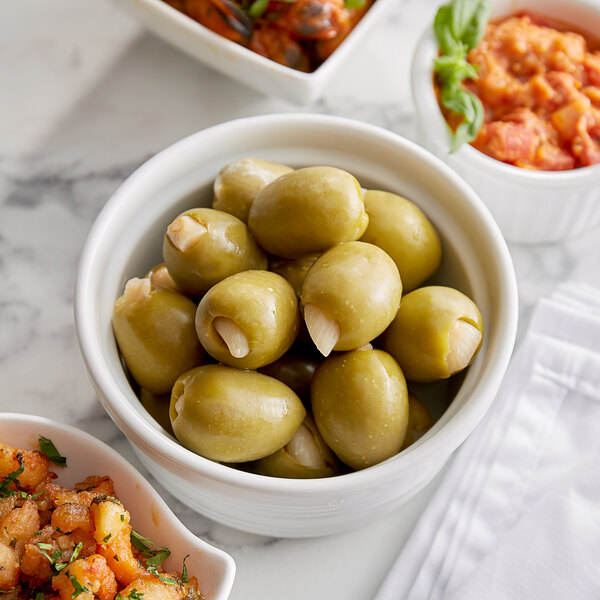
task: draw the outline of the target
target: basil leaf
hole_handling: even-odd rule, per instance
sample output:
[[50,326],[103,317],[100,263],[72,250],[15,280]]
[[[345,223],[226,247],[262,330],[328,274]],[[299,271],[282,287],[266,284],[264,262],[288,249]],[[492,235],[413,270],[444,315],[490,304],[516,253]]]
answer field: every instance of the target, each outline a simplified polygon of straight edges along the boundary
[[479,43],[485,32],[486,25],[490,17],[491,11],[491,4],[485,0],[478,0],[474,9],[472,12],[470,20],[464,28],[461,37],[462,42],[464,43],[468,50],[472,49]]
[[465,79],[477,79],[478,76],[477,67],[467,62],[464,56],[460,56],[452,55],[448,56],[444,55],[436,58],[434,61],[434,71],[438,76],[440,83],[445,86],[452,86],[457,85]]
[[467,51],[476,46],[484,32],[486,23],[489,18],[490,10],[490,4],[485,0],[454,0],[449,6],[451,14],[449,22],[452,35],[455,40],[463,43],[466,47]]
[[434,32],[443,55],[450,55],[456,52],[457,48],[457,41],[453,34],[451,29],[452,13],[451,5],[444,5],[439,8],[434,19]]
[[464,112],[459,113],[465,115],[465,118],[455,130],[450,152],[454,152],[459,149],[462,144],[467,143],[475,139],[483,123],[484,115],[484,110],[479,98],[470,92],[462,90],[466,94],[461,94],[461,100],[458,102],[464,107]]
[[454,152],[464,143],[472,141],[476,137],[484,119],[484,108],[479,98],[460,85],[466,79],[477,79],[477,67],[467,62],[467,53],[478,44],[484,33],[491,9],[490,0],[452,0],[450,3],[439,8],[434,21],[434,31],[440,47],[441,55],[434,59],[434,72],[441,87],[440,101],[445,108],[463,116],[462,120],[454,132],[450,153]]
[[38,440],[40,448],[43,454],[53,463],[58,466],[64,467],[67,466],[67,461],[66,457],[62,456],[56,448],[54,444],[51,440],[40,435]]
[[345,7],[348,8],[361,8],[365,6],[366,0],[345,0]]

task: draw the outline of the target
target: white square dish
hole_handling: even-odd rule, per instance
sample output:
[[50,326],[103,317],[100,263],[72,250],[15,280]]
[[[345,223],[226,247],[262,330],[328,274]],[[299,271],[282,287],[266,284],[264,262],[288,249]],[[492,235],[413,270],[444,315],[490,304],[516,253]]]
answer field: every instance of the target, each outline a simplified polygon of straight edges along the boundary
[[338,66],[366,34],[385,11],[400,0],[376,0],[349,35],[325,62],[313,72],[305,73],[279,64],[219,35],[172,7],[162,0],[114,0],[116,4],[138,20],[154,33],[176,47],[213,68],[268,95],[272,95],[299,105],[308,103],[319,95],[328,79]]

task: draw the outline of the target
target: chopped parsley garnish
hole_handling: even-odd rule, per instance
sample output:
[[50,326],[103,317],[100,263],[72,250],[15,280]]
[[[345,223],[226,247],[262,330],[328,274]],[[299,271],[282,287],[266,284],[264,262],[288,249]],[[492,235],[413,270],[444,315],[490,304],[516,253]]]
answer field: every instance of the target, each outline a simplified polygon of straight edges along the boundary
[[183,558],[182,574],[181,579],[181,580],[183,584],[189,583],[188,582],[188,575],[187,571],[186,560],[189,556],[189,554]]
[[[61,550],[57,548],[50,556],[48,553],[48,551],[52,550],[53,546],[50,544],[41,542],[36,544],[42,553],[48,560],[52,566],[56,566],[58,559],[61,558],[62,554]],[[57,569],[60,570],[60,568]]]
[[[144,596],[144,592],[139,592],[134,588],[126,598],[128,598],[132,600],[142,600]],[[124,598],[119,592],[115,598],[115,600],[124,600]]]
[[74,575],[70,575],[69,578],[73,586],[74,590],[74,591],[71,595],[72,599],[77,597],[81,594],[85,592],[89,592],[89,589],[84,586],[80,584],[76,577]]
[[[132,529],[130,538],[133,546],[138,549],[143,556],[147,559],[146,564],[151,567],[155,567],[157,566],[170,555],[170,551],[167,547],[163,547],[156,544],[149,539],[142,536],[133,530]],[[152,545],[155,549],[151,548]]]
[[146,562],[147,567],[155,567],[161,564],[170,554],[170,550],[163,550],[155,555],[148,558]]
[[41,451],[51,462],[58,466],[64,467],[67,466],[67,461],[66,457],[62,456],[56,448],[53,442],[49,439],[45,437],[40,435],[38,440]]
[[79,542],[74,549],[72,554],[68,562],[69,563],[55,563],[54,568],[58,571],[60,571],[67,566],[77,559],[82,549],[82,542]]
[[17,495],[20,493],[8,487],[12,484],[18,485],[18,478],[24,471],[24,462],[21,453],[18,453],[16,458],[19,463],[19,467],[14,471],[5,476],[0,485],[0,497],[5,497]]
[[106,543],[109,541],[112,535],[110,532],[109,534],[108,534],[103,538],[103,542]]
[[163,575],[157,571],[156,567],[151,567],[147,569],[150,573],[156,576],[161,581],[167,585],[177,585],[178,582],[174,579]]

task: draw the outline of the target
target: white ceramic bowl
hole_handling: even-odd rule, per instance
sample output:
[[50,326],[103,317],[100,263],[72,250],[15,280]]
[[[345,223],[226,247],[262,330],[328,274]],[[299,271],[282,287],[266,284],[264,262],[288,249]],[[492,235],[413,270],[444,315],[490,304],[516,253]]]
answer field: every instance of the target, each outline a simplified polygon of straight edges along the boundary
[[[468,436],[489,407],[498,388],[512,352],[517,322],[517,292],[512,262],[500,230],[479,198],[455,173],[427,151],[401,137],[374,126],[342,118],[305,114],[289,114],[248,118],[221,124],[179,141],[142,165],[117,191],[99,215],[89,235],[80,260],[75,297],[76,325],[82,354],[101,401],[113,420],[132,442],[140,458],[166,488],[176,490],[179,499],[208,516],[232,527],[266,535],[293,537],[324,535],[356,527],[402,504],[432,479],[459,444]],[[111,310],[127,279],[144,272],[161,260],[161,246],[166,226],[177,214],[192,206],[211,205],[213,179],[220,168],[231,160],[251,155],[296,166],[324,164],[342,167],[353,173],[364,186],[396,192],[413,200],[431,217],[443,239],[444,257],[438,279],[463,290],[477,302],[484,318],[485,342],[451,405],[429,433],[401,454],[366,470],[328,479],[296,480],[264,477],[230,468],[191,453],[166,434],[140,405],[123,372],[111,327]]]
[[[550,242],[573,236],[600,225],[600,165],[561,172],[544,172],[527,170],[503,163],[485,155],[469,145],[464,145],[455,153],[449,154],[451,135],[437,103],[432,85],[433,61],[438,53],[438,44],[430,26],[419,40],[413,59],[411,73],[412,93],[418,116],[423,145],[440,157],[467,181],[485,202],[500,226],[506,238],[510,241],[528,243]],[[492,18],[502,17],[527,9],[574,26],[583,31],[600,32],[600,3],[596,0],[494,0]]]
[[136,531],[171,550],[171,556],[163,563],[167,570],[180,570],[185,556],[189,554],[186,563],[189,575],[198,577],[201,590],[207,600],[226,600],[229,596],[235,574],[235,564],[231,556],[201,540],[185,528],[158,494],[139,472],[114,450],[94,437],[73,427],[44,418],[25,414],[2,413],[0,421],[0,440],[6,444],[23,449],[39,450],[38,441],[40,434],[52,440],[61,454],[67,457],[67,468],[52,468],[58,475],[57,483],[71,487],[89,475],[107,475],[112,478],[117,495],[131,515],[131,523]]
[[283,66],[215,33],[161,0],[113,0],[116,4],[137,19],[151,31],[176,47],[213,68],[266,94],[275,96],[298,105],[304,105],[319,96],[330,76],[360,42],[381,16],[400,0],[377,0],[349,35],[329,58],[312,73],[305,73]]

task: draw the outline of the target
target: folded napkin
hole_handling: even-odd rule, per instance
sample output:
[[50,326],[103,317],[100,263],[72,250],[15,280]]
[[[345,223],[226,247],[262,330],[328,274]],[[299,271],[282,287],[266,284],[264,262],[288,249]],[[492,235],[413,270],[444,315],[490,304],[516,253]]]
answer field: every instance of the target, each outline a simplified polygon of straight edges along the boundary
[[528,331],[514,355],[498,395],[483,421],[455,454],[438,488],[374,600],[531,600],[600,599],[600,291],[585,284],[571,283],[560,286],[552,296],[541,300],[535,309]]

